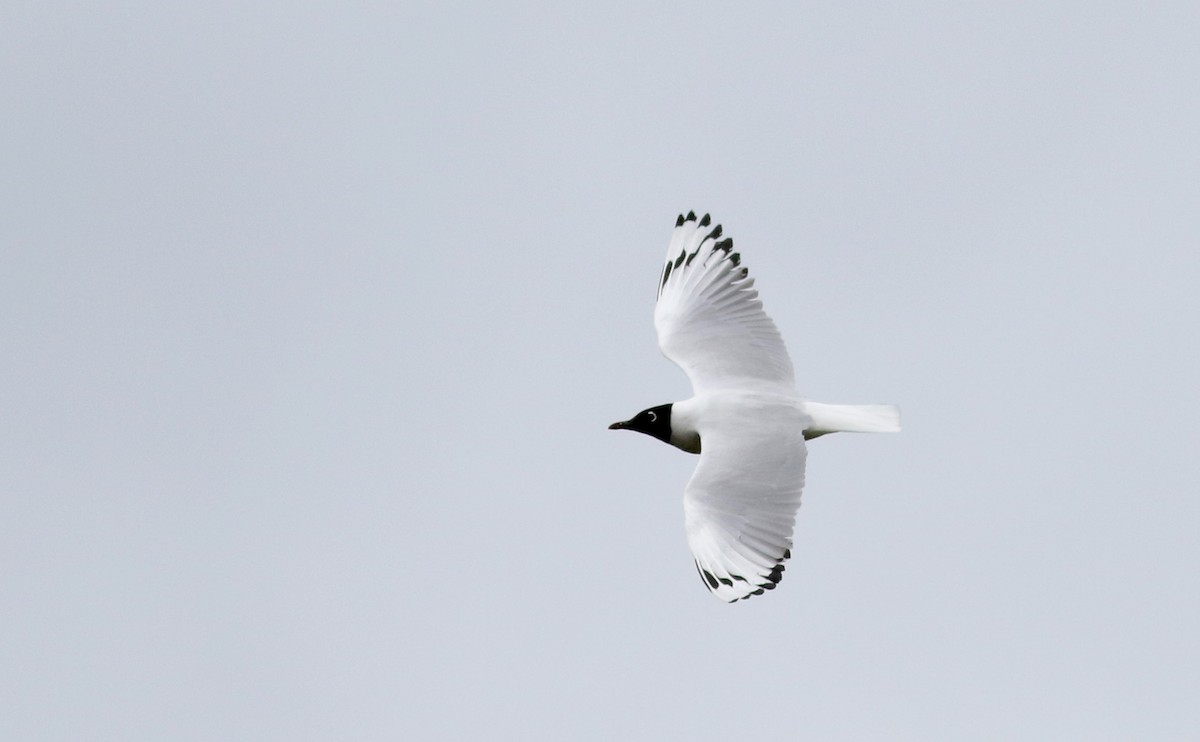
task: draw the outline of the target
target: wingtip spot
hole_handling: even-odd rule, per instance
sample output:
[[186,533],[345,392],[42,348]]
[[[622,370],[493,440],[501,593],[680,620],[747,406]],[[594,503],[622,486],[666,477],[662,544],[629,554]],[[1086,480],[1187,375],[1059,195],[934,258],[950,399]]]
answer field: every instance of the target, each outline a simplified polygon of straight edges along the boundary
[[679,214],[676,222],[675,227],[677,228],[683,225],[685,219],[683,214]]
[[696,216],[694,212],[695,211],[689,211],[686,217],[686,221],[695,221],[697,217]]
[[699,225],[700,227],[708,226],[711,222],[710,215],[706,213],[700,220]]

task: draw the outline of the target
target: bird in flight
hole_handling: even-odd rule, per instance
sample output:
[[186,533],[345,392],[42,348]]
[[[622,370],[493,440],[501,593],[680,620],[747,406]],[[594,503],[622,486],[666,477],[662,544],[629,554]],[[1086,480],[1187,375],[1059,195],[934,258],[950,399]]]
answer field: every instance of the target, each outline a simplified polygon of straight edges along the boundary
[[776,588],[791,552],[794,525],[804,483],[807,440],[833,432],[898,432],[900,411],[893,405],[837,405],[812,402],[797,395],[792,363],[776,326],[764,311],[752,278],[720,226],[692,212],[678,217],[658,284],[658,295],[654,316],[659,345],[664,355],[685,371],[695,392],[690,399],[651,407],[609,427],[644,433],[701,458],[684,492],[684,510],[687,539],[703,584],[719,599],[732,603]]

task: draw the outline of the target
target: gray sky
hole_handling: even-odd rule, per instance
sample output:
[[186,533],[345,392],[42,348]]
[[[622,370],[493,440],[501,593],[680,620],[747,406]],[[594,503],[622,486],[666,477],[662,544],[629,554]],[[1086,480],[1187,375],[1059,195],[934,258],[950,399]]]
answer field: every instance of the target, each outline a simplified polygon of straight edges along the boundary
[[[1200,725],[1200,409],[1197,286],[1200,281],[1200,7],[1193,3],[821,3],[644,8],[640,2],[564,7],[431,4],[68,4],[10,2],[0,14],[0,447],[0,738],[13,740],[780,739],[1192,739]],[[813,442],[794,558],[779,591],[743,604],[722,605],[700,586],[684,541],[681,496],[695,459],[649,439],[606,431],[609,422],[690,394],[685,376],[657,352],[652,323],[654,284],[676,213],[709,210],[735,240],[792,352],[802,393],[829,402],[897,402],[906,413],[901,436],[837,436]]]

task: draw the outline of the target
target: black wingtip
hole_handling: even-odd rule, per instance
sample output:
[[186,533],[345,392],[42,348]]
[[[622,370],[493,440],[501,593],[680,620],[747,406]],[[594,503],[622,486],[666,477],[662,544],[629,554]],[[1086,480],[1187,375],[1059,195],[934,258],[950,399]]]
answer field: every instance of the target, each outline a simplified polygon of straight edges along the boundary
[[676,228],[682,226],[685,220],[684,216],[681,214],[679,214],[677,220],[675,224]]
[[708,226],[711,222],[710,215],[706,213],[699,221],[699,226],[703,227]]
[[694,212],[695,211],[689,211],[686,217],[686,221],[695,221],[697,217],[696,216]]
[[[776,566],[766,578],[776,585],[781,582],[785,566],[781,563]],[[766,587],[765,583],[762,587]],[[767,589],[773,589],[773,584],[771,588]]]

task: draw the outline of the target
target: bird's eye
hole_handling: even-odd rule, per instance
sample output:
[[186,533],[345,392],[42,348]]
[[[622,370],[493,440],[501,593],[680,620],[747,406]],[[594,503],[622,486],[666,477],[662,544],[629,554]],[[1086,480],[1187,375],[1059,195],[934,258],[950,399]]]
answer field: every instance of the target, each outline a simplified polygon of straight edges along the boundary
[[649,417],[650,422],[655,422],[657,419],[657,415],[656,413],[652,411],[648,411],[647,413]]

